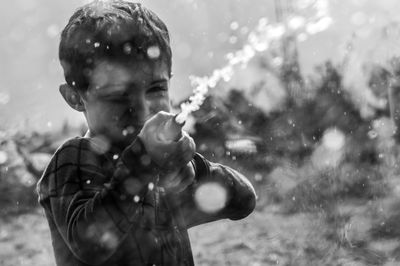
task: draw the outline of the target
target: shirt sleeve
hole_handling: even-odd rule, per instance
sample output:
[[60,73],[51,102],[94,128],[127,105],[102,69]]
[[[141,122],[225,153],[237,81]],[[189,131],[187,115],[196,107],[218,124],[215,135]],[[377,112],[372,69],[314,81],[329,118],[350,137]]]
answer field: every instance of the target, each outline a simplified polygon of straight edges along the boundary
[[[256,201],[256,194],[253,187],[246,177],[230,167],[208,161],[201,154],[196,154],[192,162],[195,169],[195,180],[188,188],[175,197],[175,201],[177,201],[182,211],[182,215],[185,225],[189,227],[221,219],[228,218],[232,220],[238,220],[246,217],[254,210]],[[207,184],[219,189],[211,189],[207,191]],[[223,195],[210,195],[207,193],[220,193]],[[207,208],[207,204],[211,205],[211,208]],[[201,202],[203,198],[206,202]]]
[[143,144],[138,139],[121,154],[111,178],[105,174],[98,156],[94,153],[89,139],[75,139],[68,142],[57,151],[52,160],[38,184],[39,200],[56,225],[57,229],[67,245],[75,256],[87,264],[94,265],[105,262],[113,254],[120,243],[145,214],[142,210],[142,199],[148,191],[148,184],[153,181],[158,172],[157,168],[145,151]]

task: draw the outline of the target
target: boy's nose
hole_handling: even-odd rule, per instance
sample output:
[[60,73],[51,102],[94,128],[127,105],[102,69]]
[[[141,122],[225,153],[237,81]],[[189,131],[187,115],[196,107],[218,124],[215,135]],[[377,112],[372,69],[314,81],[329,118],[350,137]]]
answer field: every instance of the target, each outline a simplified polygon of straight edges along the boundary
[[136,100],[138,101],[134,101],[131,103],[131,107],[129,109],[131,116],[135,121],[135,123],[139,124],[143,124],[148,118],[150,114],[149,107],[145,100]]

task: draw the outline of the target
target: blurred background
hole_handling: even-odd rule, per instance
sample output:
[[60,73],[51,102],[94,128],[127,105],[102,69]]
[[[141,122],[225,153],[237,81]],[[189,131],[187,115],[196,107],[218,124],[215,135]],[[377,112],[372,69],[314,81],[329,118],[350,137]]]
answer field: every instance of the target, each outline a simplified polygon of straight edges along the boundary
[[[238,222],[223,221],[197,227],[190,231],[196,265],[400,265],[400,216],[399,135],[396,131],[400,110],[398,106],[400,82],[400,3],[395,0],[350,0],[345,2],[337,0],[171,0],[167,1],[143,0],[143,4],[156,12],[168,25],[172,41],[174,77],[171,82],[171,96],[178,112],[180,102],[187,100],[196,86],[209,85],[210,89],[203,105],[187,119],[186,128],[196,140],[198,150],[211,160],[230,165],[247,175],[258,192],[257,210],[250,217]],[[48,226],[36,202],[35,185],[51,155],[66,138],[82,134],[86,130],[82,115],[68,107],[59,95],[58,86],[64,82],[57,54],[60,32],[76,8],[88,1],[17,0],[8,2],[1,10],[0,39],[0,221],[0,265],[54,265]],[[193,77],[202,77],[193,85]]]

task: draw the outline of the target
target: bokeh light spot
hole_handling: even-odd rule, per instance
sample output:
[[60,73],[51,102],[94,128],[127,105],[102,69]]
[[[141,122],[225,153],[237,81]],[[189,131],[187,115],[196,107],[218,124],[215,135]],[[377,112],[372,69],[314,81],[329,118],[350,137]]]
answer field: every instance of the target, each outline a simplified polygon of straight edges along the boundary
[[224,187],[219,184],[214,182],[211,182],[200,185],[197,189],[195,193],[195,201],[198,207],[203,211],[209,213],[214,213],[220,210],[225,207],[227,199],[227,191]]
[[6,163],[8,159],[7,153],[4,151],[0,151],[0,165]]
[[231,30],[237,30],[239,27],[239,23],[237,21],[233,21],[230,25]]
[[150,59],[158,59],[160,56],[161,52],[159,47],[157,46],[150,46],[147,50],[147,54]]
[[368,133],[368,137],[371,139],[375,139],[378,135],[378,133],[374,130],[370,130]]
[[116,235],[108,231],[106,231],[102,236],[100,240],[102,243],[104,245],[110,249],[113,249],[117,247],[118,243],[118,239]]
[[124,53],[128,55],[131,54],[132,50],[132,47],[130,43],[126,43],[125,45],[124,43],[123,49]]
[[51,38],[54,38],[58,36],[60,32],[60,29],[58,25],[57,24],[53,24],[48,26],[46,31],[47,35]]
[[325,133],[322,140],[323,145],[329,149],[334,150],[338,150],[342,149],[345,143],[345,138],[344,134],[340,131],[335,129],[328,129]]
[[133,200],[136,204],[137,203],[140,201],[140,197],[137,195],[136,194],[133,198]]
[[0,92],[0,104],[8,104],[8,103],[10,100],[10,95],[8,93]]

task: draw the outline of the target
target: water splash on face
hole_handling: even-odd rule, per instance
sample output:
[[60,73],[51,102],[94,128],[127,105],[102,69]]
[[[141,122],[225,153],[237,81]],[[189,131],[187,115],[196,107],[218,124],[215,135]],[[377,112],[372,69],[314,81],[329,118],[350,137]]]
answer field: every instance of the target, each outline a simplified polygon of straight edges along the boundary
[[[298,9],[311,8],[315,10],[315,15],[308,19],[303,16],[298,15],[289,17],[287,20],[281,23],[269,23],[267,18],[261,18],[258,23],[255,29],[249,33],[247,41],[241,49],[233,53],[229,53],[226,57],[228,61],[226,65],[218,69],[215,69],[210,76],[200,77],[193,76],[189,77],[194,88],[193,94],[188,101],[181,104],[181,112],[177,115],[176,120],[179,123],[183,123],[191,112],[198,110],[203,103],[210,88],[214,88],[220,80],[227,82],[232,78],[236,66],[246,67],[249,61],[259,52],[265,52],[269,48],[271,43],[279,40],[286,35],[295,35],[301,37],[300,39],[305,40],[310,35],[314,35],[327,29],[333,22],[332,18],[329,15],[328,0],[310,1],[306,0],[298,4]],[[232,22],[230,26],[232,30],[240,28],[237,22]]]
[[161,53],[160,48],[157,46],[156,45],[148,47],[147,52],[148,57],[151,59],[155,60],[159,58]]

